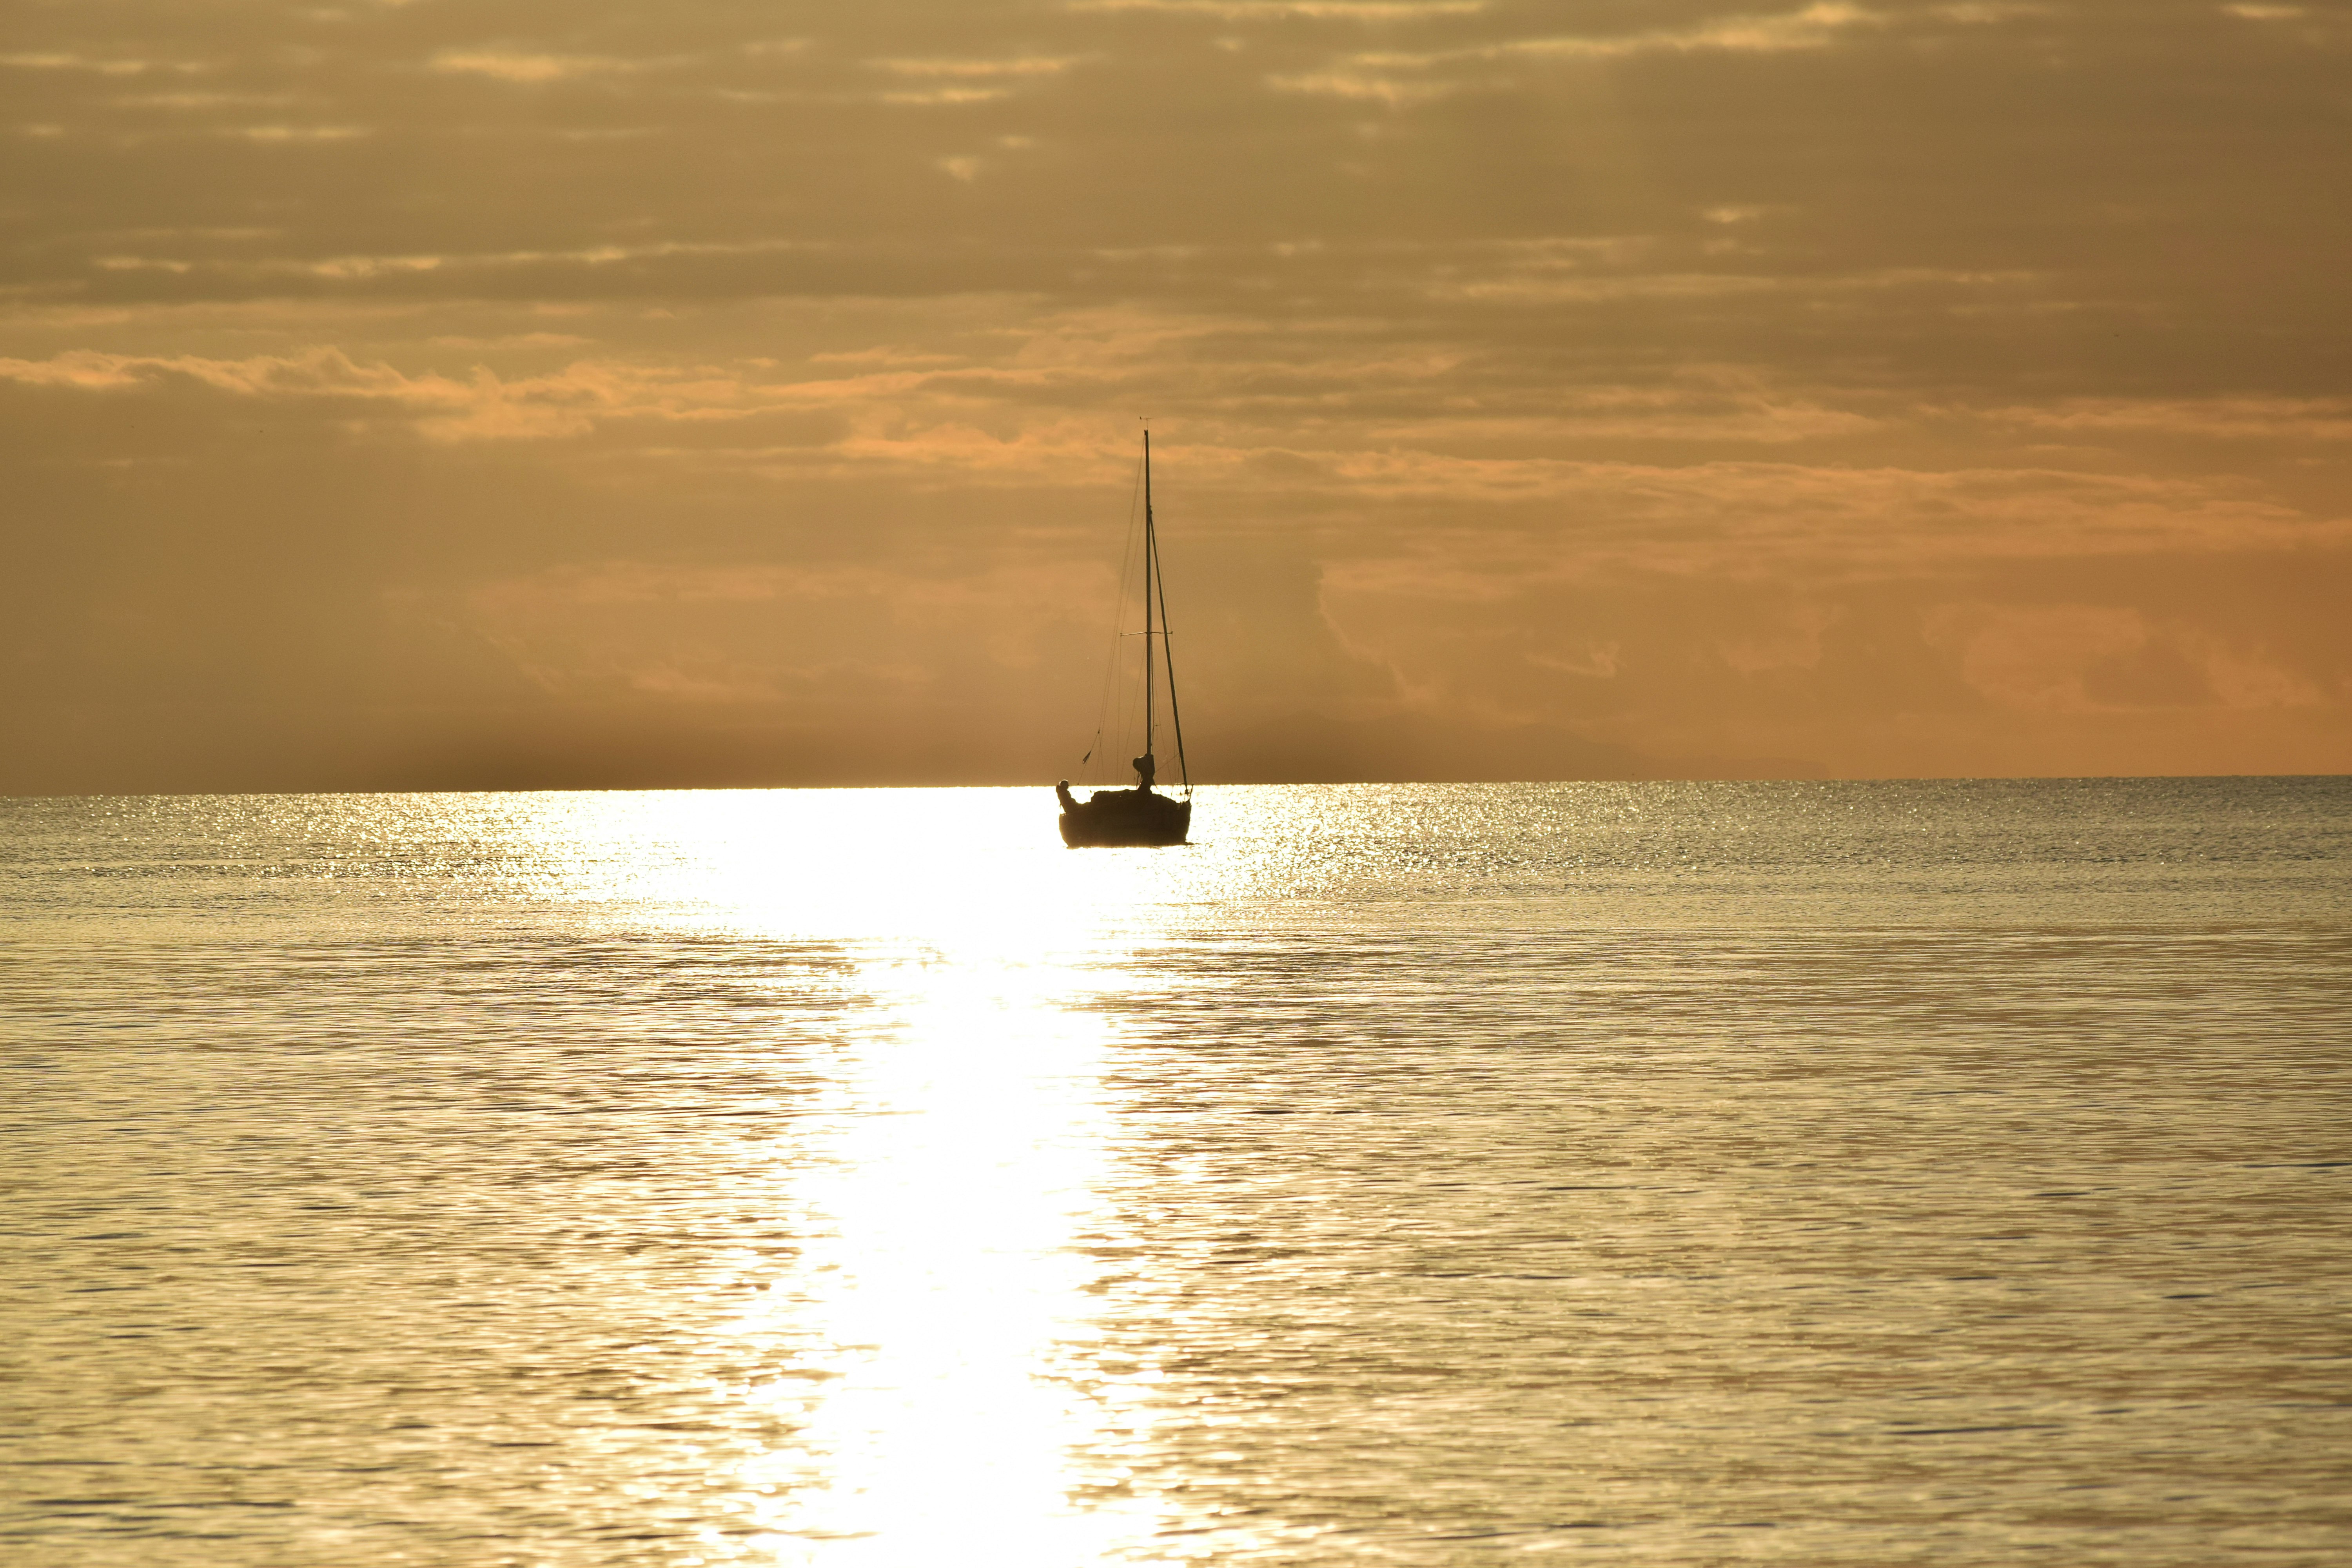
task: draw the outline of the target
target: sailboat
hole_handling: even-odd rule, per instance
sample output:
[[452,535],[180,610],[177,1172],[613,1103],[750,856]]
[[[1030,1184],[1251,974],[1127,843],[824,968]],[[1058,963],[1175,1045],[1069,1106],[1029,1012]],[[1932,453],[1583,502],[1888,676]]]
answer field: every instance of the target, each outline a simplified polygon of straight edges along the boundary
[[[1057,826],[1067,847],[1161,847],[1185,844],[1192,815],[1192,789],[1185,760],[1151,497],[1150,454],[1148,429],[1143,437],[1144,546],[1143,551],[1143,753],[1131,762],[1139,782],[1133,789],[1097,790],[1083,802],[1074,795],[1066,778],[1055,786],[1062,810]],[[1157,792],[1154,748],[1158,677],[1164,674],[1171,729],[1175,742],[1181,798]]]

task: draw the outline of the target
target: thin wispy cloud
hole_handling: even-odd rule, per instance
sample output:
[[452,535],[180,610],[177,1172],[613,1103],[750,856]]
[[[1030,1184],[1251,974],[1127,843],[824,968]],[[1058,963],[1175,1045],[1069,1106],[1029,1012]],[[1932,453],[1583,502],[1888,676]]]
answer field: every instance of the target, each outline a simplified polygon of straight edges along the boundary
[[428,63],[433,70],[445,74],[482,76],[511,83],[536,84],[642,72],[665,63],[604,56],[564,55],[476,48],[436,51]]
[[1223,21],[1280,21],[1295,19],[1378,25],[1476,16],[1488,10],[1486,0],[1067,0],[1066,8],[1075,13],[1155,13],[1207,17]]
[[212,68],[204,62],[190,60],[159,60],[123,57],[93,57],[73,52],[16,52],[0,54],[0,67],[22,70],[89,73],[108,77],[138,76],[152,72],[169,72],[185,75],[201,73]]
[[1003,59],[942,58],[886,58],[868,62],[875,68],[898,76],[930,79],[1019,79],[1058,75],[1078,62],[1075,57],[1035,57]]
[[1884,25],[1884,16],[1853,4],[1822,3],[1783,15],[1725,16],[1693,26],[1612,36],[1549,36],[1515,38],[1428,52],[1391,51],[1356,54],[1318,71],[1269,76],[1268,83],[1283,90],[1373,100],[1395,105],[1428,102],[1489,79],[1460,75],[1460,68],[1512,62],[1619,60],[1647,54],[1714,52],[1760,55],[1827,48],[1852,29]]

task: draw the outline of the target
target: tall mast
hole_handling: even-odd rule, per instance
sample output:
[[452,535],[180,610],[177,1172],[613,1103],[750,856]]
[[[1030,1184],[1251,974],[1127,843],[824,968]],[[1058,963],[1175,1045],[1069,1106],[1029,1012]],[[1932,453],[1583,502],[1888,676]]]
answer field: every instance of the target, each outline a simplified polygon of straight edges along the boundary
[[1145,511],[1144,595],[1145,733],[1144,757],[1152,756],[1153,721],[1152,604],[1156,546],[1150,489],[1150,459],[1148,426],[1144,433],[1144,491]]

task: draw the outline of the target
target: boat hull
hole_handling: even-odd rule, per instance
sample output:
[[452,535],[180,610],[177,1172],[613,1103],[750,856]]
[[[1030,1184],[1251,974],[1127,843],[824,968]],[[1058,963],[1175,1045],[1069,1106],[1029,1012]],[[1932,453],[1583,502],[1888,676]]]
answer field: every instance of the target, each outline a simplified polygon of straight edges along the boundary
[[1065,808],[1057,823],[1065,845],[1071,847],[1170,847],[1186,844],[1192,803],[1140,790],[1097,793],[1093,799]]

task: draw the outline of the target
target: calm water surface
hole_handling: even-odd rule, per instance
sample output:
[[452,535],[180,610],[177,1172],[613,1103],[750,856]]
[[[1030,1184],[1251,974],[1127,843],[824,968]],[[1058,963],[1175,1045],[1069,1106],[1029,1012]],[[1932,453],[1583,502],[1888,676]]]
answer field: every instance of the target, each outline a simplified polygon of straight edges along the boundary
[[2344,1202],[2352,1142],[2352,780],[1302,787],[1203,791],[1189,850],[1066,852],[1046,790],[0,801],[0,1113],[6,1150],[0,1345],[0,1557],[44,1564],[812,1564],[828,1568],[1234,1563],[2323,1564],[2352,1559],[2352,1364]]

